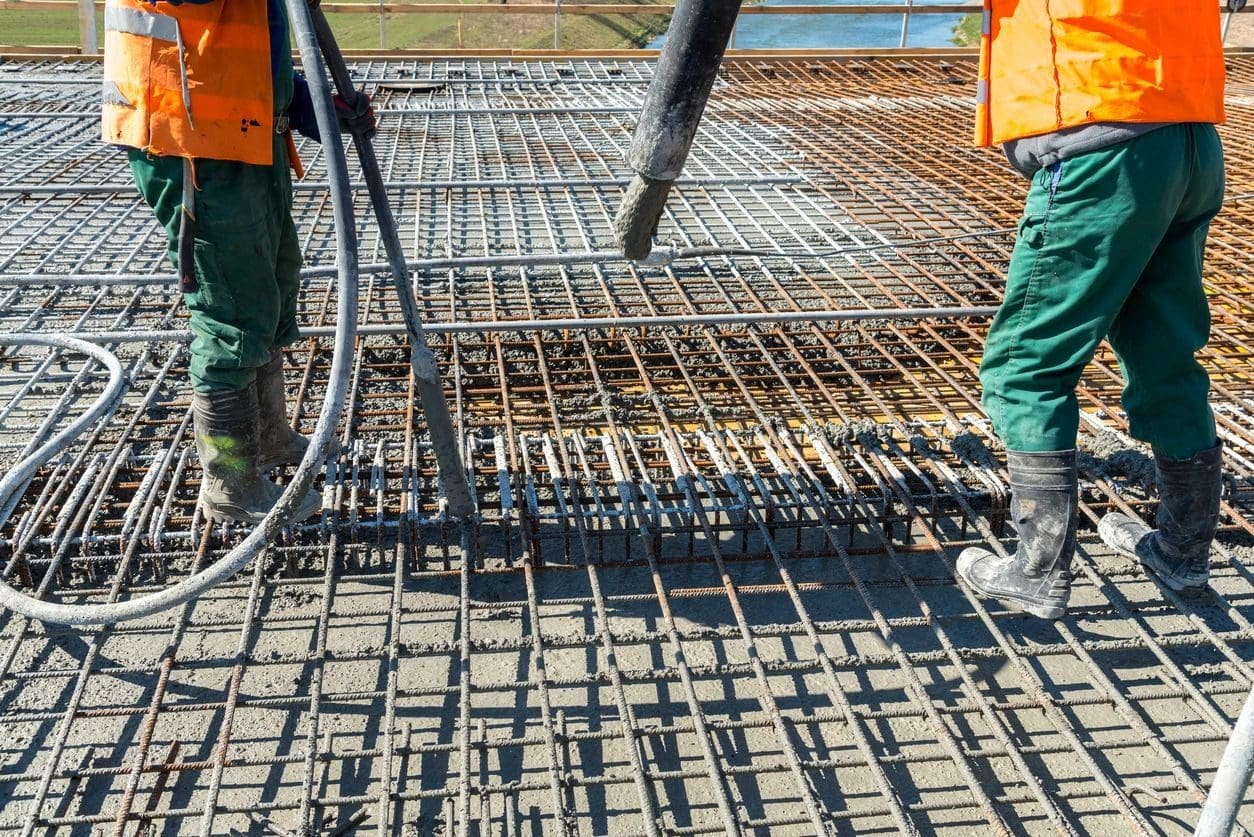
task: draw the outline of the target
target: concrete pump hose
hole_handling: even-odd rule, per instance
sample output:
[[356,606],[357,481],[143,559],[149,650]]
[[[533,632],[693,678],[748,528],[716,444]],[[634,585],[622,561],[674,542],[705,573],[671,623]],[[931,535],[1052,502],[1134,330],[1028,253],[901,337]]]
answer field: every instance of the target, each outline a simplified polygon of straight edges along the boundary
[[[339,287],[334,348],[327,391],[310,447],[273,510],[241,543],[213,565],[161,591],[130,600],[90,605],[71,605],[35,599],[0,581],[0,606],[43,622],[74,626],[105,625],[145,617],[188,602],[230,578],[250,563],[288,522],[320,470],[344,406],[357,328],[357,245],[349,177],[338,121],[305,0],[285,0],[309,83],[326,158],[336,225]],[[121,386],[121,368],[116,359],[103,349],[66,337],[35,335],[11,335],[0,342],[36,337],[42,345],[61,345],[86,352],[110,367],[110,385],[91,410],[46,445],[28,457],[0,482],[0,506],[24,479],[18,471],[33,473],[59,451],[69,440],[103,413]]]
[[650,255],[660,219],[665,208],[666,201],[675,180],[655,180],[637,172],[628,186],[614,222],[615,237],[625,258],[635,261],[642,261]]
[[[380,238],[383,242],[397,299],[411,344],[411,363],[414,373],[416,392],[424,413],[449,515],[464,520],[476,511],[448,403],[443,392],[438,365],[433,352],[427,347],[424,330],[410,278],[403,248],[389,202],[386,185],[369,137],[359,129],[352,129],[353,139],[374,209]],[[311,9],[312,26],[333,81],[342,99],[355,107],[362,96],[354,89],[352,79],[330,26],[321,10],[315,7]]]
[[625,257],[639,262],[649,255],[669,191],[683,170],[739,12],[741,0],[677,0],[625,161],[635,173],[614,221],[615,237]]
[[18,347],[43,346],[79,352],[92,358],[108,369],[109,378],[104,390],[87,411],[50,440],[17,463],[0,480],[0,509],[7,505],[13,493],[26,483],[44,464],[58,454],[85,429],[109,411],[122,392],[125,382],[124,373],[120,363],[114,354],[96,344],[73,337],[59,334],[13,333],[0,336],[0,347]]
[[1254,770],[1254,690],[1251,690],[1222,756],[1195,832],[1195,837],[1225,837],[1233,833],[1239,811],[1244,801]]

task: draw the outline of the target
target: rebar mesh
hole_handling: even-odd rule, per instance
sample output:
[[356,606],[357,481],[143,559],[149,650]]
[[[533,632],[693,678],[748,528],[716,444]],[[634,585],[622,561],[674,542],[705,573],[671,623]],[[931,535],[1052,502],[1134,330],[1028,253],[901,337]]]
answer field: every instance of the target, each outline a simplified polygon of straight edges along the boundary
[[[1211,591],[1195,598],[1174,594],[1101,545],[1093,525],[1110,508],[1149,515],[1155,503],[1147,454],[1127,437],[1114,356],[1103,351],[1083,379],[1082,529],[1072,616],[1046,625],[970,599],[951,576],[957,552],[973,543],[1011,550],[1006,481],[978,401],[977,365],[987,318],[961,315],[845,321],[512,328],[509,321],[995,306],[1026,185],[994,153],[967,148],[974,70],[970,60],[902,57],[832,61],[745,60],[727,66],[659,235],[677,246],[766,251],[639,266],[612,258],[611,219],[628,178],[622,158],[650,70],[640,61],[364,61],[354,71],[374,89],[382,126],[376,143],[409,255],[417,261],[498,256],[494,264],[421,267],[414,276],[467,453],[480,514],[469,555],[444,512],[386,276],[363,275],[362,323],[339,453],[327,466],[321,518],[290,530],[240,577],[174,613],[101,631],[67,631],[0,615],[0,831],[140,833],[662,834],[859,832],[1186,833],[1253,677],[1251,384],[1252,57],[1230,58],[1229,203],[1214,225],[1207,266],[1215,335],[1204,353],[1230,472]],[[84,334],[113,348],[129,372],[128,394],[112,416],[48,466],[2,519],[0,557],[11,581],[66,601],[101,601],[161,587],[226,553],[242,532],[205,524],[196,507],[200,471],[191,452],[183,316],[160,231],[131,185],[124,155],[97,142],[97,65],[13,60],[0,65],[0,329]],[[102,370],[65,352],[24,350],[0,357],[0,463],[9,464],[63,426],[102,389]],[[308,269],[299,312],[308,336],[289,353],[298,427],[311,430],[329,367],[333,229],[318,146],[302,143],[308,174],[294,201]],[[358,198],[363,263],[384,261],[363,190]]]

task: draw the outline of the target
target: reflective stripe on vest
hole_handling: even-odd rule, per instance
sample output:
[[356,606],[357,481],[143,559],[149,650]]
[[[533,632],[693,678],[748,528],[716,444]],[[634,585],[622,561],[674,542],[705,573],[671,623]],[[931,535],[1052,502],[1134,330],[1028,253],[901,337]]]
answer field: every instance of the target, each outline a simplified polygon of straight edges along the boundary
[[172,17],[155,12],[143,12],[130,8],[106,6],[104,18],[105,32],[112,31],[142,36],[174,43],[181,41],[177,20]]
[[992,0],[985,0],[982,16],[980,51],[976,97],[975,133],[974,140],[976,146],[985,147],[991,144],[992,132],[989,109],[989,82],[992,24]]
[[215,0],[205,3],[158,0],[107,0],[105,14],[105,55],[102,88],[102,139],[110,144],[130,146],[161,156],[228,160],[269,166],[275,154],[274,113],[267,0]]
[[115,81],[105,80],[102,84],[102,104],[131,109],[133,110],[135,106],[121,91]]
[[974,142],[980,147],[1092,123],[1223,122],[1224,61],[1217,4],[1212,0],[1053,0],[1027,3],[1020,0],[984,0]]
[[[188,120],[194,126],[186,61],[186,54],[178,22],[175,18],[155,12],[142,12],[135,9],[112,6],[105,6],[104,27],[106,33],[112,31],[174,43],[178,49],[180,82],[184,107]],[[113,90],[105,89],[103,93],[104,104],[116,103],[116,99],[110,98],[113,91],[125,102],[125,97],[113,82]]]

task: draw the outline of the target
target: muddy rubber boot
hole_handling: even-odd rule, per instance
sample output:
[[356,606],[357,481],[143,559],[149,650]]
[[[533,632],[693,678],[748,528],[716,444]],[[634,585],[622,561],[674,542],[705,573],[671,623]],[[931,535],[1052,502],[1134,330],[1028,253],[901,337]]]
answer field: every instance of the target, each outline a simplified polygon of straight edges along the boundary
[[1006,452],[1012,493],[1011,518],[1019,536],[1019,548],[1014,556],[1002,558],[987,550],[974,547],[964,550],[957,563],[958,574],[982,596],[997,599],[1006,605],[1046,619],[1058,619],[1065,614],[1070,592],[1070,568],[1076,545],[1078,494],[1075,450],[1042,453]]
[[1155,455],[1160,504],[1156,516],[1157,529],[1152,529],[1141,519],[1118,513],[1109,513],[1099,521],[1098,532],[1106,544],[1122,554],[1135,558],[1174,591],[1203,588],[1208,583],[1210,547],[1217,530],[1222,487],[1222,445],[1217,445],[1189,459],[1177,460]]
[[281,349],[273,349],[268,362],[257,370],[255,386],[260,414],[260,469],[264,472],[279,466],[299,464],[309,447],[309,439],[293,429],[288,421],[284,379],[284,356]]
[[[196,445],[203,472],[200,498],[208,518],[221,522],[231,521],[255,525],[267,515],[282,494],[284,489],[263,477],[259,469],[259,412],[255,388],[249,386],[236,392],[194,393],[192,402]],[[320,496],[310,489],[289,523],[296,523],[318,512],[321,506]]]

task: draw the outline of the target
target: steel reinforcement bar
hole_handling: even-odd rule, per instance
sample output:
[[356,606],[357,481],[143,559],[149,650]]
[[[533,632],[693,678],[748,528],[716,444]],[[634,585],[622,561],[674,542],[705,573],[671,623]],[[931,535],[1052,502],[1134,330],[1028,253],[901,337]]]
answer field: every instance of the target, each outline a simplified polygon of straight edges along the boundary
[[[360,334],[320,518],[283,532],[243,574],[183,609],[93,635],[0,617],[0,830],[315,832],[678,834],[761,833],[1171,830],[1193,821],[1254,675],[1251,356],[1252,60],[1231,59],[1228,205],[1214,224],[1206,271],[1215,329],[1204,353],[1229,470],[1212,586],[1202,597],[1175,595],[1099,544],[1093,525],[1108,509],[1149,516],[1156,504],[1147,452],[1127,436],[1114,357],[1102,351],[1083,379],[1082,528],[1072,615],[1044,625],[970,598],[951,576],[956,553],[969,544],[1011,550],[1006,477],[979,402],[977,368],[988,312],[997,305],[1024,185],[995,155],[964,147],[974,69],[966,60],[731,61],[659,233],[665,246],[702,255],[645,265],[547,255],[606,252],[626,170],[621,160],[649,68],[636,61],[372,61],[357,64],[383,110],[378,150],[429,330],[471,469],[479,520],[468,544],[446,516],[432,453],[414,411],[414,384],[376,229],[362,225]],[[0,330],[87,336],[117,355],[129,387],[114,413],[48,464],[0,517],[0,556],[13,584],[63,601],[96,602],[160,590],[229,552],[243,533],[204,522],[196,508],[200,472],[190,451],[184,315],[164,262],[165,239],[127,183],[124,159],[94,140],[90,65],[0,62],[0,275],[30,279],[0,285]],[[103,391],[108,377],[72,353],[21,348],[0,355],[0,463],[11,463],[74,420]],[[294,195],[306,266],[291,384],[297,426],[307,432],[324,396],[336,294],[326,274],[334,248],[322,156],[306,143],[310,184]]]

